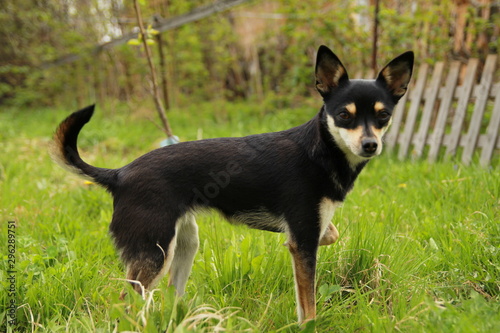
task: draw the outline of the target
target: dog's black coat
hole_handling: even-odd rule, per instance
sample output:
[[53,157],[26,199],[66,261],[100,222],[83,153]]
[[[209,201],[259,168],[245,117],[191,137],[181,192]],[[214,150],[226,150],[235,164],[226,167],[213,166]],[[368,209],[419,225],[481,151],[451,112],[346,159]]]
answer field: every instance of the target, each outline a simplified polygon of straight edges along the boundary
[[[353,169],[346,160],[345,155],[335,144],[327,128],[324,107],[312,120],[300,126],[280,132],[260,134],[239,138],[220,138],[186,142],[153,150],[120,169],[104,169],[81,165],[82,172],[107,188],[114,195],[114,212],[119,212],[119,216],[114,216],[110,228],[119,249],[127,249],[123,256],[131,257],[141,251],[128,245],[136,243],[138,247],[151,243],[155,252],[162,253],[154,245],[172,237],[166,224],[173,223],[188,210],[206,207],[216,208],[231,221],[234,216],[250,214],[264,210],[277,217],[283,216],[291,229],[304,236],[316,237],[318,204],[323,196],[335,201],[343,201],[366,162],[360,164]],[[75,158],[77,133],[91,117],[95,107],[90,106],[69,116],[73,125],[68,132],[72,134],[66,143],[68,157],[76,164],[84,162]],[[269,224],[253,224],[249,222],[250,227],[269,231],[284,232],[282,226]],[[165,211],[158,211],[158,207],[164,207]]]
[[[296,245],[308,272],[315,269],[316,252],[320,235],[320,202],[325,198],[335,202],[343,202],[369,158],[354,161],[348,158],[348,152],[335,141],[328,116],[335,120],[335,127],[351,130],[362,127],[364,133],[387,126],[394,106],[406,90],[413,62],[413,54],[407,53],[397,58],[381,72],[377,80],[350,80],[338,58],[325,47],[321,47],[318,52],[317,71],[317,87],[323,97],[325,104],[314,118],[303,125],[283,131],[236,138],[220,138],[181,143],[153,150],[120,169],[106,169],[90,166],[81,159],[77,150],[77,136],[83,126],[92,117],[94,105],[76,112],[62,122],[56,134],[57,155],[75,171],[87,176],[108,189],[114,197],[114,212],[110,230],[125,262],[146,261],[159,272],[165,260],[165,252],[174,236],[177,221],[187,213],[204,207],[214,208],[223,214],[228,220],[246,224],[250,227],[275,232],[287,232]],[[349,103],[356,106],[355,118],[343,119],[342,114]],[[402,83],[388,82],[402,70],[409,77]],[[383,117],[373,111],[373,105],[378,102],[384,103]],[[337,72],[337,80],[325,82],[325,78],[335,77]]]
[[[122,196],[133,201],[134,210],[141,206],[146,214],[141,220],[145,222],[156,220],[147,216],[147,207],[152,206],[156,209],[163,201],[168,209],[165,213],[173,224],[186,210],[206,207],[216,208],[231,220],[232,216],[264,209],[276,216],[283,216],[292,225],[294,220],[299,225],[308,219],[307,215],[316,212],[318,203],[323,196],[336,201],[343,201],[366,162],[361,163],[353,169],[328,132],[324,107],[313,119],[302,125],[285,131],[261,134],[238,138],[220,138],[186,142],[153,150],[120,169],[107,169],[82,166],[82,171],[111,192],[115,198],[114,208],[132,206],[132,202],[121,201]],[[155,232],[150,224],[140,224],[145,230],[138,230],[137,226],[126,226],[126,220],[120,225],[111,224],[112,233],[117,228],[131,229],[130,236],[136,237],[146,231],[150,239],[161,238],[161,233]],[[74,121],[75,128],[68,131],[73,133],[92,117],[94,106],[75,112],[71,117]],[[72,135],[68,143],[68,157],[74,159],[76,150],[76,135]],[[257,229],[283,232],[279,227],[264,226]],[[217,185],[218,193],[210,187],[209,191],[204,190],[209,183]],[[230,179],[221,181],[222,174],[229,174]],[[166,221],[162,218],[160,230]],[[122,195],[131,192],[135,195]],[[180,203],[172,206],[172,202]],[[307,225],[308,230],[313,226]]]

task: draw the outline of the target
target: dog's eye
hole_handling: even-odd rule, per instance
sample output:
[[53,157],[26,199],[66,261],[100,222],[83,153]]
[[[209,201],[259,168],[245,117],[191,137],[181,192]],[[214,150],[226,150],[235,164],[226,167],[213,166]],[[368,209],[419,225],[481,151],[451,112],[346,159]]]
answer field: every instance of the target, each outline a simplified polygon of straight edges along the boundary
[[351,119],[351,116],[348,112],[344,111],[343,111],[338,114],[338,117],[343,120],[347,120]]
[[377,113],[377,117],[378,119],[383,121],[388,120],[391,116],[388,112],[384,111],[382,111]]

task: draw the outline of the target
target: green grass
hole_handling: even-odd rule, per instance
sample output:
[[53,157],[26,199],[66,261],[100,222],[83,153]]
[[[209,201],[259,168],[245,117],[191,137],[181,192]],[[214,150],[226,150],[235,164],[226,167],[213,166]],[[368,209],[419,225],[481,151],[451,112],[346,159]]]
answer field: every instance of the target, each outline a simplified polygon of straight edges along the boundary
[[[285,236],[229,225],[217,215],[206,214],[198,217],[201,244],[184,298],[176,299],[166,279],[145,301],[131,292],[123,302],[118,295],[128,285],[123,280],[124,272],[107,232],[112,212],[111,197],[102,189],[85,183],[52,163],[47,152],[52,133],[57,125],[70,111],[61,109],[29,110],[8,109],[0,112],[0,241],[1,268],[0,331],[7,331],[8,279],[7,221],[16,221],[17,330],[24,332],[122,332],[215,332],[297,332],[294,289],[290,257],[283,244]],[[318,319],[302,331],[336,332],[500,332],[500,180],[498,164],[486,169],[473,165],[467,168],[454,161],[429,164],[424,161],[400,162],[385,153],[366,167],[343,207],[336,212],[334,222],[342,235],[337,244],[320,249],[317,273]],[[170,117],[176,133],[185,141],[202,137],[235,136],[283,129],[303,123],[315,114],[316,106],[274,111],[254,105],[222,103],[172,111]],[[99,106],[95,118],[84,128],[79,143],[85,160],[97,166],[119,167],[155,147],[163,136],[147,118],[145,111],[131,112],[121,105],[116,112],[106,114]]]

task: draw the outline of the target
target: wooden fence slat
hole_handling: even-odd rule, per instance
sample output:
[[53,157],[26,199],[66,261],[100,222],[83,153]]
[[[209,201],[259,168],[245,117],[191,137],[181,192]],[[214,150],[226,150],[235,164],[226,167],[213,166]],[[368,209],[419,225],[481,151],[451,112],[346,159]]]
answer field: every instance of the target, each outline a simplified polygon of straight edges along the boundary
[[462,91],[456,108],[451,130],[450,139],[447,146],[446,155],[454,155],[456,151],[459,142],[463,124],[465,117],[469,100],[472,90],[478,65],[478,59],[470,59],[468,63],[466,72],[464,82],[462,86]]
[[490,161],[497,142],[497,136],[499,141],[500,141],[499,133],[500,129],[500,93],[498,93],[496,97],[494,106],[491,117],[490,122],[487,129],[486,136],[486,141],[483,146],[480,159],[480,164],[483,166],[487,166]]
[[[499,89],[500,87],[500,83],[494,83],[492,82],[489,94],[488,93],[488,97],[494,99],[496,96],[497,89]],[[474,86],[473,90],[473,94],[472,96],[476,98],[481,94],[483,94],[483,90],[480,84],[478,84]]]
[[446,122],[449,112],[457,83],[460,67],[460,62],[454,61],[451,65],[447,78],[440,104],[440,106],[433,134],[429,143],[430,147],[428,157],[429,162],[433,162],[436,161],[442,142],[445,131]]
[[401,124],[405,113],[406,104],[411,91],[407,91],[407,92],[399,101],[393,113],[392,123],[390,128],[385,137],[386,146],[388,150],[392,150],[395,146],[397,142]]
[[[496,95],[498,90],[500,90],[500,82],[498,82],[492,84],[492,88],[490,90],[489,98],[495,98]],[[458,99],[459,99],[462,94],[462,86],[457,86],[455,90],[453,98]],[[480,88],[479,83],[472,88],[472,97],[476,98],[478,95]],[[442,98],[445,90],[445,87],[441,87],[440,90],[439,94],[439,98]]]
[[464,149],[462,156],[462,162],[467,166],[470,162],[477,142],[484,113],[495,69],[497,56],[495,55],[489,55],[486,60],[485,66],[484,67],[480,84],[481,87],[480,94],[476,100],[472,117],[467,136],[468,140],[467,144]]
[[[477,146],[478,147],[482,148],[486,146],[487,141],[487,137],[485,134],[479,136]],[[465,147],[467,143],[467,137],[463,136],[460,138],[459,145],[461,147]],[[448,134],[444,136],[443,141],[443,146],[447,144],[449,144],[448,143],[450,139],[450,135]],[[497,138],[495,149],[500,149],[500,137]]]
[[415,153],[414,157],[421,157],[426,143],[426,140],[433,112],[435,108],[435,104],[441,82],[441,78],[443,73],[444,67],[444,62],[438,62],[435,66],[433,72],[425,101],[423,112],[418,132],[416,135],[414,149]]
[[428,64],[422,64],[419,69],[417,80],[414,92],[411,98],[411,104],[406,121],[404,131],[402,135],[398,154],[398,158],[401,160],[405,158],[408,152],[411,142],[413,132],[418,114],[418,110],[420,105],[423,93],[427,75],[428,68],[429,68]]
[[[482,148],[486,147],[487,143],[489,142],[489,138],[490,137],[485,134],[481,134],[478,139],[477,146],[478,148]],[[467,138],[463,136],[460,138],[459,146],[464,148],[467,142]],[[445,134],[442,141],[442,146],[445,146],[449,141],[449,134]],[[493,149],[500,149],[500,136],[499,136],[496,141],[496,145]],[[430,144],[432,138],[428,138],[427,140],[427,144]],[[500,133],[500,128],[499,130],[499,135]]]

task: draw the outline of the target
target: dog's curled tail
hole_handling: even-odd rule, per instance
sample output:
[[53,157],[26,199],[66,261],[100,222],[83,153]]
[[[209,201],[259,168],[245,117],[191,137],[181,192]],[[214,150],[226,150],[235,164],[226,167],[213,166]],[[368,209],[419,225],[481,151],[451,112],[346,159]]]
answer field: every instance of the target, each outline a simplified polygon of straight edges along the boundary
[[51,155],[54,160],[64,168],[68,170],[103,186],[112,192],[117,182],[118,173],[116,169],[112,169],[100,168],[92,166],[83,161],[78,153],[77,144],[78,135],[82,128],[91,118],[93,114],[95,105],[91,105],[73,113],[60,123],[54,135],[54,143],[51,151]]

